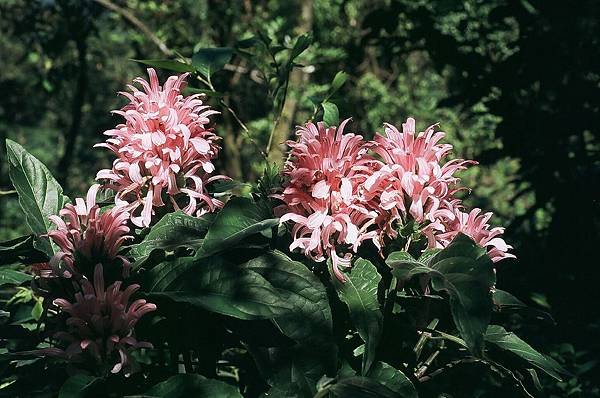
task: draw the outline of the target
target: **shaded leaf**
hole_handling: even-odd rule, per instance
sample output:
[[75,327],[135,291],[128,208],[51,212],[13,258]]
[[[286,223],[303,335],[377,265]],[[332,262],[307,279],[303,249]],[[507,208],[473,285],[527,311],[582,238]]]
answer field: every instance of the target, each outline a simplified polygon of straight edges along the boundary
[[525,360],[532,365],[543,371],[557,380],[562,381],[560,374],[566,374],[565,370],[555,360],[540,353],[512,332],[507,332],[502,326],[494,325],[490,325],[487,329],[485,336],[485,340],[489,343],[493,344],[502,349],[511,352],[516,355]]
[[368,377],[377,381],[396,393],[403,398],[418,398],[418,396],[415,388],[411,381],[399,370],[384,362],[379,361],[374,363],[368,373]]
[[[290,351],[276,350],[276,359],[270,364],[275,373],[266,377],[268,382],[272,387],[269,392],[264,396],[273,397],[310,397],[316,393],[316,387],[318,382],[324,374],[324,368],[321,359],[317,353],[312,353],[294,346]],[[283,358],[280,356],[283,352]]]
[[301,35],[297,38],[291,53],[290,59],[290,63],[292,62],[309,47],[312,42],[312,36],[310,33],[306,33]]
[[364,377],[351,377],[339,381],[323,390],[314,397],[328,397],[345,398],[349,397],[358,398],[399,398],[398,394],[380,383],[372,379]]
[[215,48],[206,48],[198,50],[192,57],[192,64],[195,69],[204,76],[208,78],[217,71],[222,69],[231,59],[233,55],[233,49],[226,47],[219,47]]
[[57,397],[62,398],[82,398],[87,396],[91,396],[91,391],[90,391],[95,384],[102,380],[98,378],[90,375],[79,374],[71,376],[62,386]]
[[431,253],[426,256],[427,264],[415,259],[406,252],[393,252],[385,261],[392,269],[392,274],[399,279],[409,279],[418,274],[430,274],[433,289],[438,291],[443,290],[447,292],[449,296],[451,313],[454,321],[462,337],[472,353],[480,358],[483,354],[483,337],[489,323],[493,306],[491,293],[491,289],[495,282],[495,276],[492,263],[487,254],[485,249],[480,247],[471,239],[465,235],[459,234],[446,248],[436,253]]
[[471,239],[460,233],[448,247],[438,253],[430,262],[432,268],[437,272],[432,274],[432,285],[435,290],[446,290],[450,298],[450,307],[453,319],[462,337],[474,355],[481,357],[483,353],[483,338],[491,317],[492,303],[491,289],[495,282],[495,275],[492,263],[484,249],[480,247]]
[[497,309],[501,312],[509,311],[518,313],[524,316],[529,316],[538,320],[554,324],[556,323],[553,318],[548,312],[533,308],[528,306],[520,300],[511,294],[505,291],[496,288],[493,293],[493,302]]
[[48,260],[48,256],[43,252],[39,251],[34,247],[35,239],[34,235],[27,235],[8,241],[0,242],[0,266],[3,265],[12,264],[16,262],[24,262],[28,264],[39,262],[44,262]]
[[193,72],[196,70],[192,65],[178,61],[174,60],[162,59],[147,59],[145,60],[133,59],[131,60],[151,67],[168,70],[180,73],[187,72]]
[[174,398],[186,397],[209,398],[217,397],[222,398],[241,398],[242,396],[237,388],[221,381],[207,378],[197,374],[178,374],[162,382],[155,385],[143,395],[147,397]]

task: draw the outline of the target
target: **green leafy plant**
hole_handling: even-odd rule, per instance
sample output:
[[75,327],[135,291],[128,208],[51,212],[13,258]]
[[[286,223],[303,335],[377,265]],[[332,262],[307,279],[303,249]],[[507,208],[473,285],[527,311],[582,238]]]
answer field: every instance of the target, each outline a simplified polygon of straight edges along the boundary
[[[311,99],[315,106],[314,118],[324,122],[302,126],[283,170],[267,165],[263,178],[242,197],[232,193],[240,184],[224,180],[217,186],[212,161],[219,149],[208,121],[210,113],[198,97],[184,97],[180,90],[181,77],[172,77],[161,87],[153,69],[148,83],[128,97],[136,106],[124,113],[125,123],[105,144],[117,157],[113,168],[97,174],[103,189],[117,191],[114,206],[101,207],[96,201],[97,185],[71,204],[44,165],[15,142],[7,141],[9,172],[32,234],[0,244],[2,291],[10,296],[1,312],[3,381],[0,392],[13,395],[54,394],[65,397],[140,395],[154,397],[198,396],[401,397],[435,396],[436,380],[462,367],[481,366],[490,385],[503,385],[504,393],[531,397],[531,387],[539,387],[538,370],[560,381],[565,372],[559,363],[537,351],[500,322],[500,312],[528,310],[520,300],[496,287],[494,262],[511,256],[509,248],[478,210],[466,213],[453,197],[457,179],[451,176],[470,165],[462,160],[443,161],[449,147],[435,144],[442,138],[431,128],[417,134],[414,119],[408,119],[400,132],[390,125],[386,134],[366,143],[361,136],[342,133],[338,109],[330,99],[348,80],[344,71],[336,74],[326,94]],[[217,94],[212,79],[234,57],[243,56],[264,67],[263,81],[273,99],[274,126],[285,102],[289,76],[298,58],[311,45],[311,35],[302,35],[286,45],[273,44],[264,31],[235,48],[205,48],[175,60],[137,60],[149,66],[192,74],[210,93]],[[54,375],[51,384],[32,384],[30,377],[42,368]],[[236,118],[235,111],[219,100]]]

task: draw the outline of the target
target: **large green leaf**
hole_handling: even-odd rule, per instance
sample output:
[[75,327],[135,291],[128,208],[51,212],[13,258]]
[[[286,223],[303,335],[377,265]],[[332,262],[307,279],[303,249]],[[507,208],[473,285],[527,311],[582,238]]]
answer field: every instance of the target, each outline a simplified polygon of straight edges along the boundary
[[175,260],[163,262],[145,273],[145,284],[151,296],[168,298],[176,302],[183,302],[198,306],[214,312],[246,320],[272,318],[283,314],[291,310],[291,305],[284,300],[276,289],[264,278],[259,274],[251,270],[227,263],[220,257],[205,258],[196,256],[179,258]]
[[90,375],[80,374],[76,374],[78,375],[71,376],[62,386],[57,397],[62,398],[83,398],[89,396],[92,394],[90,390],[98,383],[102,380],[98,378]]
[[27,281],[31,280],[32,276],[28,274],[22,272],[7,268],[0,268],[0,286],[7,285],[7,284],[14,285],[19,285]]
[[180,211],[165,215],[157,224],[152,227],[149,233],[144,237],[143,241],[131,247],[128,256],[133,257],[138,264],[143,261],[150,255],[152,251],[158,249],[166,251],[172,251],[180,247],[187,247],[197,250],[201,245],[203,236],[212,222],[213,217],[212,213],[207,214],[200,218],[190,216]]
[[555,360],[540,353],[534,349],[528,344],[512,332],[507,332],[502,326],[494,325],[490,325],[487,329],[485,336],[485,340],[489,343],[493,344],[502,349],[511,352],[543,371],[557,380],[562,381],[560,374],[566,371]]
[[144,393],[144,397],[171,398],[189,397],[202,398],[212,398],[216,397],[223,398],[241,398],[242,396],[237,388],[218,380],[210,379],[197,374],[178,374],[162,382],[155,385]]
[[243,265],[244,268],[257,272],[270,282],[277,290],[286,303],[290,304],[293,309],[290,313],[274,319],[274,321],[284,334],[302,344],[310,345],[314,348],[326,348],[331,345],[332,323],[332,317],[327,295],[325,288],[316,276],[303,264],[292,260],[284,254],[278,251],[273,251],[251,260]]
[[[18,194],[20,206],[25,214],[25,220],[35,235],[42,235],[47,233],[53,226],[48,217],[58,213],[68,201],[60,186],[43,163],[27,152],[22,146],[15,142],[7,139],[6,144],[10,178]],[[47,237],[43,238],[40,237],[35,246],[50,256],[54,254],[54,249]]]
[[229,250],[244,239],[252,235],[271,228],[278,225],[278,219],[267,218],[270,216],[254,202],[247,198],[236,197],[231,199],[219,213],[207,233],[203,243],[202,250],[207,254],[225,250]]
[[418,396],[415,388],[411,381],[399,370],[384,362],[379,361],[374,363],[369,371],[368,376],[370,378],[376,380],[391,390],[399,394],[399,397],[406,398],[417,398]]
[[208,78],[215,72],[222,69],[231,59],[234,51],[232,48],[224,47],[218,48],[206,48],[198,50],[192,57],[192,64],[198,72]]
[[365,351],[363,355],[362,373],[366,375],[374,360],[382,331],[383,316],[381,312],[377,298],[378,285],[381,278],[375,266],[367,260],[363,259],[358,259],[347,276],[347,281],[343,283],[334,278],[334,283],[340,299],[348,306],[350,317],[360,336],[365,343]]
[[473,354],[480,357],[483,355],[483,337],[489,323],[493,306],[491,289],[495,282],[495,275],[492,263],[485,250],[479,246],[471,239],[465,235],[459,234],[451,244],[441,251],[425,256],[427,264],[414,259],[408,253],[402,252],[391,253],[386,262],[392,269],[393,275],[400,279],[409,279],[418,274],[429,274],[432,281],[432,287],[438,291],[442,290],[447,291],[450,301],[450,307],[453,319],[462,337]]

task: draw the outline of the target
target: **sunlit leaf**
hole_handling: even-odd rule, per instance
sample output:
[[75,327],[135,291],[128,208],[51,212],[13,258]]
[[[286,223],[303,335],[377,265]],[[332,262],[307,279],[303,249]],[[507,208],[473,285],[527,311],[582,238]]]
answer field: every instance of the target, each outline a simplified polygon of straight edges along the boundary
[[377,292],[379,283],[381,278],[375,266],[367,260],[363,259],[358,259],[353,266],[350,273],[346,274],[348,280],[343,283],[334,278],[334,283],[340,299],[348,306],[350,317],[360,336],[365,343],[365,352],[363,356],[362,373],[366,375],[374,361],[382,330],[383,316],[379,307],[379,303],[377,299]]
[[172,251],[179,247],[187,247],[196,250],[201,246],[202,239],[212,222],[214,218],[213,214],[209,213],[200,218],[187,215],[181,211],[177,211],[166,215],[159,220],[151,229],[141,242],[131,247],[128,256],[133,258],[138,262],[144,261],[150,255],[152,251],[158,249],[168,251]]
[[334,103],[328,102],[322,102],[321,105],[323,109],[323,121],[329,126],[339,126],[339,111],[337,107]]
[[217,71],[221,70],[231,59],[233,55],[233,49],[226,47],[220,47],[216,48],[206,48],[198,50],[192,57],[192,64],[195,69],[204,76],[208,78]]
[[228,201],[224,208],[220,210],[215,220],[209,229],[204,239],[202,250],[206,253],[213,253],[224,250],[229,250],[246,238],[250,236],[278,225],[279,219],[268,218],[271,216],[251,200],[246,198],[236,197]]
[[47,238],[38,237],[46,233],[55,227],[50,221],[48,216],[58,214],[68,201],[68,197],[64,195],[61,187],[43,163],[30,154],[20,145],[13,141],[7,139],[6,144],[10,178],[19,195],[19,202],[25,214],[25,219],[31,230],[38,238],[35,247],[43,251],[50,256],[54,254],[54,247]]

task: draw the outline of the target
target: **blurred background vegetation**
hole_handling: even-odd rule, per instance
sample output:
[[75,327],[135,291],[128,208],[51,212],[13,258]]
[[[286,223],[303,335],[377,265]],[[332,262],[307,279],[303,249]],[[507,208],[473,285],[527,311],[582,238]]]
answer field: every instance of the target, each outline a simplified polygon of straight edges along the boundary
[[[592,0],[574,2],[511,0],[426,1],[422,0],[256,0],[230,1],[208,0],[159,1],[117,0],[0,0],[0,138],[17,140],[48,166],[71,196],[85,192],[98,170],[111,164],[108,151],[91,148],[117,120],[108,112],[125,104],[116,94],[136,76],[145,75],[145,67],[130,59],[172,58],[177,53],[189,58],[199,47],[230,46],[261,31],[276,43],[289,44],[299,33],[312,32],[314,44],[297,60],[301,65],[290,74],[288,95],[276,134],[280,139],[291,137],[294,125],[304,122],[314,114],[309,97],[324,93],[338,70],[347,72],[350,80],[331,100],[338,105],[341,118],[353,117],[352,129],[370,137],[385,121],[396,124],[413,115],[421,128],[439,121],[457,156],[478,160],[481,165],[464,174],[464,180],[473,190],[466,194],[468,204],[495,211],[494,224],[507,226],[506,240],[514,245],[518,260],[499,264],[498,285],[517,294],[522,300],[552,312],[557,325],[527,325],[515,318],[514,329],[543,352],[550,352],[573,373],[562,384],[543,379],[546,396],[600,397],[596,380],[600,380],[599,278],[597,248],[600,243],[600,2]],[[236,55],[213,79],[214,87],[250,129],[246,135],[227,111],[217,118],[217,133],[224,139],[219,171],[241,180],[255,182],[265,164],[258,148],[266,148],[273,123],[273,104],[259,74],[261,64]],[[7,173],[4,147],[0,160],[0,241],[28,233]],[[221,110],[216,96],[207,101]]]

